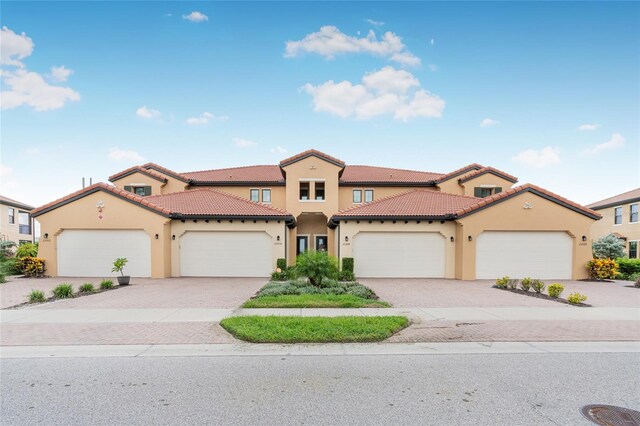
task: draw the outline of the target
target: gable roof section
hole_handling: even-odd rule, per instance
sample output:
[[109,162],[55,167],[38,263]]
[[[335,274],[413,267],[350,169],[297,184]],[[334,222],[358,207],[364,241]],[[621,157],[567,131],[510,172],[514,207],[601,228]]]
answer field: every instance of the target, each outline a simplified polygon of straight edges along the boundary
[[500,177],[513,183],[515,183],[518,181],[517,177],[513,176],[495,168],[491,167],[483,167],[483,168],[472,171],[459,178],[458,182],[463,183],[488,173]]
[[314,156],[328,162],[340,167],[344,167],[346,165],[343,161],[319,151],[311,149],[295,155],[286,159],[282,160],[279,165],[281,167],[285,167],[289,165],[309,157]]
[[155,163],[150,162],[142,165],[141,167],[148,170],[152,169],[163,174],[184,182],[187,183],[190,181],[185,176],[180,173],[174,171],[161,166]]
[[539,196],[576,212],[597,220],[602,217],[600,214],[588,208],[535,185],[527,183],[518,187],[512,188],[488,197],[479,199],[477,203],[459,210],[455,212],[456,218],[464,217],[482,210],[525,192],[529,192]]
[[254,166],[238,167],[230,168],[188,172],[180,173],[190,180],[192,185],[196,186],[201,185],[233,185],[258,184],[267,184],[284,185],[285,181],[279,166],[275,165],[258,165]]
[[340,179],[340,184],[348,185],[357,184],[387,185],[396,184],[403,186],[415,185],[420,186],[431,186],[435,185],[436,180],[440,178],[443,174],[410,170],[380,167],[357,165],[349,165],[345,167]]
[[112,182],[135,173],[140,173],[150,177],[164,183],[168,180],[160,173],[152,169],[146,169],[141,166],[134,166],[127,169],[110,176],[109,175],[108,181]]
[[410,219],[425,219],[450,220],[455,218],[454,213],[459,210],[477,203],[479,199],[474,197],[450,194],[432,190],[417,189],[386,197],[364,205],[343,210],[332,216],[331,222],[342,219],[362,219],[385,218]]
[[477,163],[473,163],[443,175],[438,178],[437,183],[440,183],[451,179],[472,171],[477,170],[484,168],[485,167]]
[[616,206],[621,204],[630,203],[636,201],[640,201],[640,188],[636,188],[636,189],[601,200],[588,205],[586,207],[596,210],[608,207]]
[[39,207],[32,211],[31,215],[35,217],[58,208],[96,192],[102,191],[115,196],[124,200],[140,206],[154,212],[168,217],[172,212],[156,204],[149,202],[148,197],[142,197],[128,191],[100,182],[92,185],[61,198]]
[[30,211],[34,209],[34,207],[7,197],[0,195],[0,204],[2,204],[14,207],[25,209]]

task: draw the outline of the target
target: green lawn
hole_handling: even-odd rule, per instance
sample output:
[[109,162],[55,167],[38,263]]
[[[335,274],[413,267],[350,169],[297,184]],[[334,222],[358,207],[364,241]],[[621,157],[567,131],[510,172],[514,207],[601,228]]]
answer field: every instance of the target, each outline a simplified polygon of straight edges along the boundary
[[327,294],[305,294],[303,295],[294,295],[264,296],[249,300],[243,304],[243,308],[364,308],[383,308],[390,307],[390,304],[386,302],[364,298],[346,294],[341,295]]
[[281,316],[238,316],[223,319],[220,324],[235,337],[241,340],[257,343],[324,343],[335,342],[339,343],[356,342],[375,342],[384,340],[409,325],[407,317],[396,316],[357,317],[353,316],[341,317],[303,317]]

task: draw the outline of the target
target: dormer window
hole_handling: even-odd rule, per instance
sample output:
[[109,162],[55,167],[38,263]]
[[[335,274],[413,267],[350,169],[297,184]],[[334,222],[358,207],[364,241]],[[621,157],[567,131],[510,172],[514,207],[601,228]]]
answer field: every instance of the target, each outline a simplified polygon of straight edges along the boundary
[[482,186],[480,187],[475,187],[474,190],[474,196],[477,197],[481,198],[488,197],[503,191],[501,187],[493,186]]
[[132,185],[128,185],[124,186],[124,191],[128,191],[140,196],[147,196],[152,195],[152,187],[147,185],[141,184],[134,184]]

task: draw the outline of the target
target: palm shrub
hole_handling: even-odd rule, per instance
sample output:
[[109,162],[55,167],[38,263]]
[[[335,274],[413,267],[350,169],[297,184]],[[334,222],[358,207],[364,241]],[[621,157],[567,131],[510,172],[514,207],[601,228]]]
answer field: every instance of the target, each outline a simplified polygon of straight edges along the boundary
[[588,270],[590,278],[599,280],[610,279],[614,279],[618,274],[618,265],[616,261],[611,259],[600,258],[598,259],[594,259],[589,261],[586,266]]
[[537,279],[533,279],[531,282],[531,287],[535,292],[539,294],[543,292],[546,288],[546,284],[541,280]]
[[90,283],[85,283],[80,286],[79,288],[79,292],[82,293],[90,293],[94,291],[95,289],[93,284],[89,282]]
[[323,251],[308,251],[301,254],[297,257],[295,269],[296,273],[301,276],[307,277],[312,285],[319,287],[322,286],[322,283],[325,278],[337,278],[339,271],[337,259]]
[[592,243],[592,250],[594,258],[601,259],[613,259],[625,257],[625,245],[624,241],[611,234],[600,238]]
[[557,298],[561,295],[564,290],[564,286],[561,284],[557,283],[553,283],[548,286],[548,292],[549,296],[553,298]]
[[20,245],[19,245],[16,251],[16,258],[33,257],[37,257],[38,253],[38,243],[25,243]]
[[0,273],[4,274],[5,275],[17,275],[21,273],[20,269],[18,267],[17,263],[18,259],[14,258],[8,258],[10,259],[5,259],[0,265]]
[[73,288],[71,284],[67,283],[62,283],[53,289],[52,292],[55,297],[60,299],[69,298],[73,296]]

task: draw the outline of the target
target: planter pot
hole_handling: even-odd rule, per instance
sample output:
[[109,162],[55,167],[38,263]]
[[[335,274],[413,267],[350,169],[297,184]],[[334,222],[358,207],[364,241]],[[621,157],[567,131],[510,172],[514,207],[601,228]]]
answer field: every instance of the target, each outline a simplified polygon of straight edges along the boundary
[[119,285],[123,286],[125,285],[129,285],[130,281],[130,276],[118,276],[117,278]]

